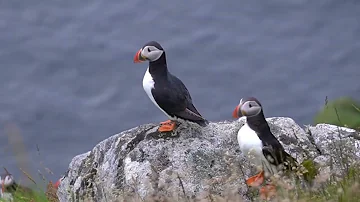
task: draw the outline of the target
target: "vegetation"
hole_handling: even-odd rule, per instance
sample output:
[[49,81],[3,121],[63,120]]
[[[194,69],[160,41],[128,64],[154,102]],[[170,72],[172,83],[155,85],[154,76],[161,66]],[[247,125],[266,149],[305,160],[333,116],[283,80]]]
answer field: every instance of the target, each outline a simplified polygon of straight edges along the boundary
[[[293,181],[276,176],[271,178],[272,183],[276,185],[277,191],[275,195],[271,197],[271,201],[293,202],[297,201],[302,202],[360,202],[360,165],[354,165],[350,167],[344,175],[335,177],[332,173],[320,173],[312,161],[306,160],[302,164],[308,171],[299,174],[310,179],[311,185],[307,186],[303,184],[297,184]],[[347,126],[352,128],[356,128],[360,127],[360,105],[348,98],[343,98],[329,103],[324,109],[315,119],[317,123],[329,123],[341,126]],[[201,202],[226,202],[224,201],[238,202],[243,201],[237,193],[237,190],[228,190],[227,194],[222,196],[209,192],[200,193],[194,200],[183,196],[185,192],[176,194],[176,197],[168,197],[169,195],[173,196],[174,193],[167,195],[158,194],[152,195],[144,199],[141,199],[135,189],[123,195],[123,197],[114,201],[123,202],[142,202],[146,201],[153,202],[175,202],[173,201],[186,202],[194,201]],[[14,202],[54,202],[59,201],[56,196],[56,191],[51,182],[49,182],[46,193],[38,188],[31,189],[20,186],[13,194]],[[260,194],[258,188],[250,188],[248,195],[253,201],[264,201],[266,197]],[[31,177],[24,173],[34,184],[36,188],[36,182]],[[347,159],[341,162],[349,162]]]
[[[360,202],[360,167],[358,165],[351,168],[347,174],[342,179],[337,179],[325,174],[316,176],[312,185],[308,187],[298,184],[294,186],[294,181],[289,181],[283,178],[273,177],[271,180],[277,187],[276,195],[268,198],[259,194],[259,190],[256,188],[250,188],[248,195],[253,201],[267,201],[267,200],[283,202],[340,202]],[[230,190],[223,196],[217,195],[210,192],[205,192],[201,193],[194,199],[185,198],[183,193],[179,193],[175,196],[171,197],[167,194],[158,194],[152,195],[144,199],[140,199],[139,194],[135,192],[129,193],[126,197],[116,200],[120,202],[144,202],[142,201],[151,202],[171,202],[175,201],[184,202],[240,202],[245,201],[237,194],[237,190]],[[170,195],[174,195],[172,192]]]
[[36,191],[25,187],[19,187],[16,191],[12,193],[14,201],[17,202],[48,202],[48,200],[46,197],[45,193],[40,191]]
[[343,97],[332,101],[326,102],[326,104],[320,112],[315,116],[314,120],[315,124],[322,123],[326,123],[335,125],[339,126],[343,126],[355,129],[360,129],[360,103],[348,97]]
[[[13,201],[16,202],[52,202],[59,201],[59,200],[53,197],[56,192],[52,191],[52,192],[47,191],[47,193],[39,189],[35,188],[31,189],[26,187],[19,186],[17,190],[14,192],[10,192],[12,195]],[[1,200],[0,198],[0,201],[6,201],[6,199]]]
[[[298,185],[294,187],[288,185],[286,181],[282,181],[278,179],[273,179],[273,183],[277,184],[277,196],[273,197],[271,201],[296,201],[305,202],[309,201],[314,202],[360,202],[360,171],[359,167],[352,167],[343,179],[337,180],[328,176],[317,176],[314,181],[314,185],[310,188],[305,188]],[[221,196],[210,193],[202,193],[195,199],[189,200],[191,199],[185,198],[181,193],[179,198],[169,198],[163,195],[152,195],[143,200],[139,198],[137,193],[131,193],[126,197],[116,201],[137,202],[142,202],[146,201],[153,202],[175,202],[173,201],[186,202],[194,201],[203,202],[223,202],[228,201],[235,202],[239,202],[243,201],[236,192],[236,189],[228,192],[225,196]],[[15,202],[54,202],[58,200],[40,191],[29,190],[20,188],[13,194]],[[253,199],[255,201],[265,201],[256,196],[258,196],[258,190],[254,189],[250,189],[249,194]]]
[[[22,186],[22,181],[16,183],[19,185],[15,191],[6,191],[5,195],[6,194],[11,194],[14,202],[57,202],[59,201],[56,196],[56,191],[51,181],[47,182],[45,173],[40,173],[40,170],[38,171],[40,176],[41,176],[42,180],[41,182],[36,182],[26,171],[27,169],[28,159],[26,155],[26,150],[23,141],[23,139],[18,128],[13,124],[5,124],[6,134],[8,137],[9,144],[13,150],[16,159],[19,166],[20,171],[22,172],[26,179],[33,183],[31,187]],[[51,170],[45,167],[42,168],[46,171],[46,173],[52,174]],[[41,186],[48,184],[45,191]],[[7,201],[0,198],[0,202]],[[40,156],[40,152],[38,148],[39,154]]]

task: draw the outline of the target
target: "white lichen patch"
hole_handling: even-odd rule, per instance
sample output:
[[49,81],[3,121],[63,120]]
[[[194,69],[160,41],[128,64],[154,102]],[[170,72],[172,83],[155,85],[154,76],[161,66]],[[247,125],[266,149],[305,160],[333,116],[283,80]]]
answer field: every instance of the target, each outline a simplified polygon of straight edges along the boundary
[[141,197],[145,197],[148,194],[154,191],[152,188],[151,181],[149,178],[151,173],[151,167],[149,162],[148,161],[140,163],[140,162],[135,161],[131,161],[131,158],[127,157],[124,161],[125,165],[124,166],[124,172],[126,183],[127,184],[135,190]]

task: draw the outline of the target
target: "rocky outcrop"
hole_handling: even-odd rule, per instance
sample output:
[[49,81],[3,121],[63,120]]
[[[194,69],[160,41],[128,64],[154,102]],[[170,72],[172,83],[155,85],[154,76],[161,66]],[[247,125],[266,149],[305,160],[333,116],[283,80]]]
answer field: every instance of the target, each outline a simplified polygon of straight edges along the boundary
[[321,169],[329,171],[336,177],[341,178],[345,172],[349,169],[350,166],[360,162],[360,143],[359,132],[352,129],[326,124],[318,124],[315,126],[307,126],[305,130],[309,138],[317,148],[320,154],[320,155],[315,158],[314,161],[321,165]]
[[[234,196],[245,201],[250,201],[248,188],[245,184],[245,179],[252,175],[252,166],[244,158],[240,152],[236,137],[238,129],[244,124],[244,118],[236,121],[211,123],[205,128],[188,122],[180,124],[175,134],[162,135],[157,132],[157,125],[147,124],[128,130],[113,136],[101,142],[90,151],[73,158],[65,175],[62,179],[57,194],[61,202],[70,201],[131,201],[137,197],[143,199],[150,197],[155,193],[175,198],[186,196],[190,198],[206,197],[206,193],[225,194],[231,190]],[[325,124],[319,124],[315,126],[308,126],[303,129],[290,118],[278,117],[267,119],[274,134],[284,146],[285,150],[300,162],[306,159],[314,159],[315,162],[331,171],[330,166],[338,166],[339,171],[344,168],[339,157],[349,157],[354,161],[360,158],[360,142],[357,138],[357,133],[353,130]],[[124,199],[130,194],[132,200]]]

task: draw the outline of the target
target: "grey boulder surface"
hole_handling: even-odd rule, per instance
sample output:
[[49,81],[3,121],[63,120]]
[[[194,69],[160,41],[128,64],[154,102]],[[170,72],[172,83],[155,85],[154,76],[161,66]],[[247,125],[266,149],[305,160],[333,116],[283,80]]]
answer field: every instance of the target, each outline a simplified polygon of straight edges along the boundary
[[[185,196],[191,199],[205,197],[207,192],[220,195],[232,194],[244,201],[250,201],[249,190],[244,181],[253,174],[254,169],[241,153],[237,140],[237,132],[246,120],[242,118],[234,121],[214,122],[205,127],[201,127],[195,124],[187,122],[181,123],[174,134],[160,134],[157,130],[159,125],[151,124],[145,124],[120,133],[110,137],[97,144],[91,151],[77,156],[73,158],[66,173],[62,179],[57,194],[61,202],[74,201],[123,201],[127,195],[135,196],[143,200],[157,193],[167,197],[180,198]],[[326,124],[319,124],[315,126],[307,126],[303,129],[290,118],[284,117],[267,118],[271,130],[284,147],[286,151],[300,162],[306,159],[312,159],[316,164],[323,166],[325,171],[339,170],[339,175],[343,169],[343,164],[330,164],[334,161],[339,161],[339,155],[345,155],[356,161],[360,158],[360,139],[354,130]],[[347,148],[336,149],[344,140]]]

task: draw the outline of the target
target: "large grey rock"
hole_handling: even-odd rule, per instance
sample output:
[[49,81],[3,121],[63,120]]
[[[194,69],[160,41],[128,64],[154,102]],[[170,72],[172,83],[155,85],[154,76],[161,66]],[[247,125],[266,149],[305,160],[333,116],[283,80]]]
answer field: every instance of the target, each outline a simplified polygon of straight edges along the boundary
[[337,176],[342,177],[344,173],[348,170],[350,166],[360,162],[360,141],[358,137],[359,133],[352,129],[326,124],[318,124],[315,126],[307,126],[306,129],[307,133],[313,138],[314,143],[321,155],[317,157],[314,161],[320,164],[323,164],[324,169],[328,165],[327,171],[328,170],[333,174]]
[[[113,136],[99,143],[92,151],[75,157],[70,164],[68,171],[62,180],[57,193],[61,202],[70,201],[124,201],[125,195],[131,195],[144,199],[155,193],[176,198],[185,195],[189,197],[204,196],[209,192],[221,195],[231,190],[235,190],[236,197],[249,201],[248,188],[245,184],[245,179],[253,174],[252,167],[243,157],[236,140],[237,132],[244,123],[243,118],[236,121],[211,123],[206,128],[187,122],[180,125],[173,136],[161,136],[157,131],[157,125],[151,124],[143,125],[123,132]],[[321,132],[316,132],[315,128],[310,128],[311,134],[307,133],[290,118],[277,117],[267,119],[271,129],[287,151],[300,162],[306,159],[316,159],[326,151],[330,152],[325,145],[317,145]]]

